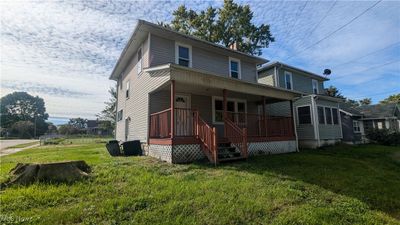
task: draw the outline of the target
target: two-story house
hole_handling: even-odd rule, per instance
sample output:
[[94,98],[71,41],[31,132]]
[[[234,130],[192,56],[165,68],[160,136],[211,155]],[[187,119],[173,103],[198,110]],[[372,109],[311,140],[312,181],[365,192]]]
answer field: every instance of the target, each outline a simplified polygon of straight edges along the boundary
[[[301,98],[301,93],[295,90],[259,83],[257,65],[268,63],[266,59],[253,56],[168,29],[155,24],[139,20],[110,77],[118,83],[116,139],[123,141],[132,140],[140,140],[147,154],[172,163],[183,163],[206,157],[214,163],[235,159],[245,158],[250,155],[292,152],[297,150],[296,134],[293,117],[292,99]],[[268,105],[288,101],[289,113],[281,116],[268,116]],[[302,123],[307,119],[302,113]]]
[[[258,82],[264,84],[295,91],[302,92],[301,96],[294,99],[293,103],[298,141],[300,147],[311,148],[315,148],[339,142],[342,138],[342,131],[339,113],[339,103],[343,100],[325,95],[323,82],[329,80],[317,74],[279,62],[271,62],[266,64],[258,69]],[[281,102],[267,105],[267,112],[269,112],[269,116],[284,116],[288,115],[292,112],[289,102]]]

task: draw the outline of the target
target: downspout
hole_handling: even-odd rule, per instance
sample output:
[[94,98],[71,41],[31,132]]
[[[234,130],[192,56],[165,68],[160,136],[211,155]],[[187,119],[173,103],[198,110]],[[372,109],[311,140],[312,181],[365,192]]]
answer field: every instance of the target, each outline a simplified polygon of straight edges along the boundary
[[318,98],[316,95],[310,95],[311,97],[311,103],[313,110],[312,108],[313,114],[313,121],[314,127],[315,137],[317,140],[318,145],[316,146],[321,147],[321,144],[319,130],[319,126],[317,120],[317,109],[315,100]]
[[343,133],[341,120],[340,111],[340,107],[339,103],[337,103],[338,111],[338,118],[339,122],[340,130],[341,139],[343,140]]
[[297,129],[297,123],[295,119],[295,108],[293,106],[293,100],[290,101],[292,112],[292,119],[294,128],[294,132],[296,143],[295,141],[296,145],[296,151],[299,152],[298,138]]

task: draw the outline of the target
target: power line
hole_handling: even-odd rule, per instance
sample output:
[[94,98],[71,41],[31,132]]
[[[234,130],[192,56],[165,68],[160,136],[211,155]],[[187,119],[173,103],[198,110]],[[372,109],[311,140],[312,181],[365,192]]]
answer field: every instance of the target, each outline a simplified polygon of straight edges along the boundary
[[325,40],[331,36],[344,28],[348,25],[355,21],[356,20],[364,14],[373,8],[383,0],[380,0],[378,1],[368,8],[361,13],[359,14],[348,22],[332,32],[328,34],[328,35],[306,48],[285,59],[286,60],[287,60],[299,54],[300,53],[305,51],[320,43]]
[[395,60],[391,61],[390,61],[383,64],[382,64],[368,68],[364,70],[355,72],[353,73],[349,73],[341,76],[337,78],[336,79],[336,80],[340,79],[347,78],[348,75],[361,73],[367,71],[375,69],[388,65],[392,64],[396,62],[400,61],[400,59]]
[[366,57],[381,51],[391,48],[391,47],[399,44],[400,42],[400,41],[389,45],[385,47],[374,51],[357,58],[355,58],[349,61],[333,66],[333,68],[335,68],[339,66],[345,65],[358,60]]

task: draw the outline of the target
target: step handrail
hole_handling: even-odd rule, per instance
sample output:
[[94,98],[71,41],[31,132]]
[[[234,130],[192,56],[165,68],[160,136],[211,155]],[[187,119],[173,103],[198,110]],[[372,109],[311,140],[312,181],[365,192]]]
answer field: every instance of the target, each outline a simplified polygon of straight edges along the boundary
[[200,141],[202,150],[210,161],[214,163],[215,165],[219,162],[217,157],[218,153],[217,142],[217,135],[216,128],[209,125],[199,116],[199,112],[195,110],[196,123],[195,121],[196,127],[196,131],[195,129],[196,136]]
[[247,128],[242,128],[242,129],[234,123],[234,122],[227,118],[225,118],[224,121],[225,133],[225,137],[236,147],[240,150],[242,157],[246,158],[248,157],[247,136]]

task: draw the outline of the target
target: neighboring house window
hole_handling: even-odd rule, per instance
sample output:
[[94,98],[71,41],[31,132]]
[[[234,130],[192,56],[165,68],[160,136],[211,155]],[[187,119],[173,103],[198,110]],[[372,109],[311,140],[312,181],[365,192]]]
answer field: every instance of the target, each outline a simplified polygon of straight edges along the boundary
[[299,124],[311,124],[311,111],[310,106],[301,106],[303,107],[298,107],[297,110]]
[[332,124],[332,119],[331,108],[326,107],[325,110],[326,124]]
[[129,98],[130,94],[130,83],[131,82],[127,81],[126,86],[126,98]]
[[332,112],[333,124],[337,125],[338,123],[339,125],[338,116],[338,110],[336,108],[332,108]]
[[361,132],[360,131],[359,121],[357,120],[353,120],[353,131],[357,133]]
[[383,123],[381,122],[377,122],[378,129],[383,129]]
[[118,111],[117,116],[117,121],[121,121],[123,117],[123,110],[119,110],[121,111]]
[[142,49],[139,49],[137,53],[138,60],[137,67],[137,74],[139,75],[142,71]]
[[312,80],[312,84],[313,92],[314,94],[318,94],[319,90],[318,89],[318,81],[313,79]]
[[319,106],[317,107],[318,113],[318,120],[319,124],[325,124],[325,120],[324,107]]
[[235,59],[231,58],[229,58],[229,64],[230,68],[229,66],[230,77],[238,79],[241,79],[240,66],[240,60]]
[[285,85],[286,89],[292,90],[293,89],[292,74],[292,73],[285,71],[284,73],[285,81]]
[[[243,116],[239,116],[246,113],[246,102],[242,100],[235,100],[231,99],[227,100],[227,117],[233,121],[246,122],[242,120]],[[219,97],[213,97],[213,123],[223,123],[223,99]]]
[[176,64],[187,67],[192,67],[192,63],[191,61],[192,59],[191,54],[192,56],[191,49],[192,51],[191,46],[176,43]]

